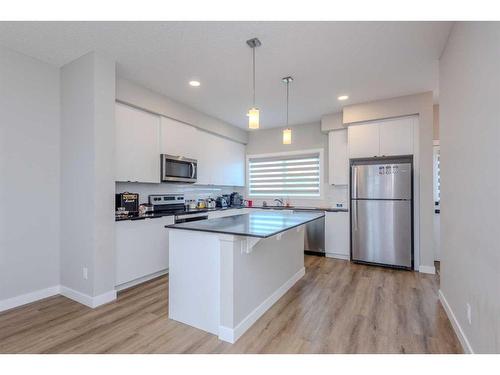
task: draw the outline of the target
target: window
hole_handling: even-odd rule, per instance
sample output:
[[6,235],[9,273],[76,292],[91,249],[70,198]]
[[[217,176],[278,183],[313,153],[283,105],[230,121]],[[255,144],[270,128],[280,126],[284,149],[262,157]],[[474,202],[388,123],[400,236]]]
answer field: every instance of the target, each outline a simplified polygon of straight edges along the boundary
[[256,197],[320,197],[322,154],[320,150],[314,152],[292,153],[288,153],[265,155],[254,155],[248,157],[248,190],[249,196]]

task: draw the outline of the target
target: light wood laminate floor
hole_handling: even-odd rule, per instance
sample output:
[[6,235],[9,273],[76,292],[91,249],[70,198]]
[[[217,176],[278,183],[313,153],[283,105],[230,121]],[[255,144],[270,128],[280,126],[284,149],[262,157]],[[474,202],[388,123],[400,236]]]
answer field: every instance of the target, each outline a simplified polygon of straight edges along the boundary
[[305,256],[306,275],[268,311],[233,345],[219,341],[216,336],[168,319],[168,277],[162,277],[120,293],[116,301],[93,310],[61,296],[56,296],[5,312],[0,314],[0,353],[462,353],[461,348],[437,296],[438,281],[436,276],[353,264],[346,261],[310,256]]

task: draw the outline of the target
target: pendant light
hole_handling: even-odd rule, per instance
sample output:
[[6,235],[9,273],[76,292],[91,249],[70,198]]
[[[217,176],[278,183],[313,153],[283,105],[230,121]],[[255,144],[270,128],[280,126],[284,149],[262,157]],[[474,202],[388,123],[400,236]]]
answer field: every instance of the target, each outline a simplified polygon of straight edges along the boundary
[[291,76],[289,76],[282,79],[283,82],[286,83],[286,124],[287,128],[283,130],[283,143],[284,145],[288,145],[292,143],[292,133],[291,128],[288,127],[289,123],[289,86],[293,79]]
[[253,106],[249,110],[247,114],[249,121],[248,123],[249,129],[259,129],[259,110],[255,104],[255,81],[256,83],[255,76],[255,48],[260,46],[262,44],[258,38],[254,38],[246,41],[246,42],[251,49],[252,47],[253,65]]

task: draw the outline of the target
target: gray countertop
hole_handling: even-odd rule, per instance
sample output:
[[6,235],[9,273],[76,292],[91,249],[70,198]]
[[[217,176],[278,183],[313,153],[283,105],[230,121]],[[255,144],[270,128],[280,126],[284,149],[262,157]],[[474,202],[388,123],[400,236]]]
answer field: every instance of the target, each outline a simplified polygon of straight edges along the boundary
[[273,211],[263,211],[254,212],[226,217],[169,225],[165,228],[188,230],[235,235],[263,238],[267,238],[320,218],[325,216],[324,212],[296,212],[292,213]]

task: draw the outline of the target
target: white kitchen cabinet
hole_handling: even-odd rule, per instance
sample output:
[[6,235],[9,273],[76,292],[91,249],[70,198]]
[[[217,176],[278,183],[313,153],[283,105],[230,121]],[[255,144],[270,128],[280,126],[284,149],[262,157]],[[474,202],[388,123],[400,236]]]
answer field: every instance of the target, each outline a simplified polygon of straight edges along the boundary
[[156,183],[160,183],[160,143],[159,139],[160,123],[160,117],[117,102],[115,108],[116,162],[115,177],[116,181],[123,181]]
[[199,147],[200,143],[198,138],[199,132],[197,128],[169,118],[161,116],[161,153],[176,156],[181,156],[194,159],[198,159],[200,151]]
[[174,216],[165,216],[165,217],[135,220],[126,220],[116,222],[116,286],[126,284],[129,286],[133,285],[134,281],[138,283],[146,280],[148,276],[152,276],[168,269],[168,259],[169,235],[165,225],[169,225],[174,223]]
[[328,166],[329,170],[329,183],[332,185],[347,185],[349,180],[348,149],[348,142],[347,129],[330,131],[328,135],[329,141],[329,162]]
[[206,185],[241,186],[245,186],[245,146],[241,144],[198,129],[197,143],[198,141],[198,153],[197,157],[198,163],[198,179],[197,184]]
[[372,122],[365,124],[358,124],[349,126],[348,130],[349,158],[358,158],[382,156],[412,155],[414,151],[413,148],[414,140],[413,133],[416,120],[414,116],[403,118],[393,119],[376,122]]
[[383,156],[408,155],[413,155],[413,118],[404,118],[402,119],[396,119],[387,121],[380,123],[379,130],[380,128],[380,149],[379,154]]
[[350,245],[349,212],[325,212],[325,250],[326,256],[341,259],[350,259]]
[[355,125],[348,126],[348,133],[349,155],[350,158],[358,158],[379,156],[380,147],[379,130],[379,123],[369,123],[371,124]]

